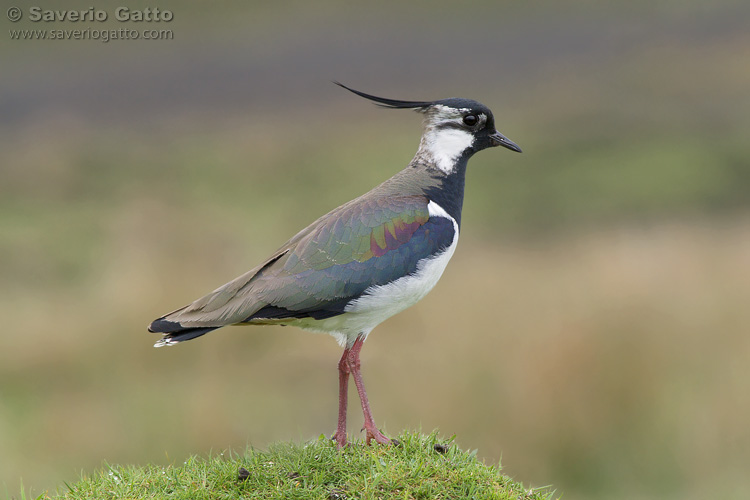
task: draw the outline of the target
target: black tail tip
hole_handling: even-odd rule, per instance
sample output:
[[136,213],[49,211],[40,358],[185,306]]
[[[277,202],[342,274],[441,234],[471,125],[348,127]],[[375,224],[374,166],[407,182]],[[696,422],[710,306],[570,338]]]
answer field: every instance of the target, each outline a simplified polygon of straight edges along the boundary
[[148,331],[154,333],[173,333],[178,332],[184,329],[180,323],[169,321],[162,317],[153,321],[148,327]]
[[154,347],[170,346],[182,342],[196,338],[216,329],[220,327],[184,327],[178,323],[159,318],[149,325],[148,330],[153,333],[163,333],[164,337],[154,344]]

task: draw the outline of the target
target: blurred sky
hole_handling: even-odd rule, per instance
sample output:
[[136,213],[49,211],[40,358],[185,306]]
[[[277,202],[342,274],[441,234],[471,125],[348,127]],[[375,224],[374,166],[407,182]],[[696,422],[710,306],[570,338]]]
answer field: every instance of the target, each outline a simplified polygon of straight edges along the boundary
[[[186,455],[309,437],[334,431],[337,346],[327,338],[269,328],[237,335],[214,335],[175,349],[154,351],[145,324],[250,268],[312,219],[368,189],[405,166],[419,143],[419,117],[407,112],[383,111],[329,83],[333,80],[385,97],[420,100],[457,96],[478,99],[494,110],[498,129],[524,148],[522,156],[493,150],[471,160],[461,245],[443,280],[425,302],[378,328],[362,353],[376,419],[393,435],[405,427],[438,428],[492,463],[502,459],[507,472],[530,486],[549,484],[569,498],[746,498],[750,455],[747,297],[750,292],[750,3],[722,0],[714,2],[416,2],[410,3],[290,2],[273,6],[259,2],[97,2],[108,22],[31,22],[27,2],[3,1],[0,51],[0,312],[8,324],[0,339],[0,482],[10,495],[18,495],[21,483],[39,494],[106,462],[180,464]],[[170,40],[14,40],[10,30],[118,29],[171,29]],[[170,23],[118,23],[113,10],[123,4],[134,10],[157,6],[174,14]],[[89,2],[35,2],[42,9],[84,9]],[[6,14],[13,5],[22,8],[23,19],[12,23]]]

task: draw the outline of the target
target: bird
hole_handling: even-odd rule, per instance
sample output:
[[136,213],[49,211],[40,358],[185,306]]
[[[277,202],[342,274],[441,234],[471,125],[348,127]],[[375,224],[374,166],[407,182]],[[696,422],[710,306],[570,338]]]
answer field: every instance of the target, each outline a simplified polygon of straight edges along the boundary
[[290,325],[314,332],[331,334],[344,349],[338,364],[339,398],[337,428],[332,438],[340,449],[349,444],[346,427],[349,377],[353,379],[359,396],[364,418],[365,443],[390,444],[391,440],[382,433],[375,424],[360,369],[360,351],[370,332],[383,321],[420,301],[436,284],[454,253],[459,239],[467,162],[476,152],[498,146],[520,153],[521,147],[497,131],[492,111],[480,102],[464,98],[452,98],[430,101],[407,101],[379,97],[356,90],[334,80],[337,85],[384,108],[413,110],[423,114],[423,131],[416,154],[404,169],[366,193],[330,211],[300,231],[258,266],[191,303],[153,321],[147,330],[164,335],[154,347],[170,346],[199,337],[226,325]]

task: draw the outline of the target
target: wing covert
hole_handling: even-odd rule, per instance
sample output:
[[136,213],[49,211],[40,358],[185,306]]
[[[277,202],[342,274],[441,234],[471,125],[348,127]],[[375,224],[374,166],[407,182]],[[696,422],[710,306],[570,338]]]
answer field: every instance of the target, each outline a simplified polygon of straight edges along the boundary
[[348,302],[359,297],[369,286],[385,284],[416,271],[418,262],[441,252],[453,243],[455,232],[453,221],[445,217],[431,216],[428,209],[429,200],[424,196],[406,196],[362,200],[354,206],[342,207],[343,213],[333,214],[301,239],[276,270],[267,282],[260,276],[256,284],[264,289],[262,295],[267,306],[252,314],[245,321],[263,318],[298,317],[327,317],[341,313]]

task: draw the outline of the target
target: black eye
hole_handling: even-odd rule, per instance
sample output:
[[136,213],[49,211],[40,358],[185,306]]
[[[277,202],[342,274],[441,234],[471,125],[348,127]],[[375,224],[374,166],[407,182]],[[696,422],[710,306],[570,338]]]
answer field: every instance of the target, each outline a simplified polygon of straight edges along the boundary
[[466,115],[463,119],[464,124],[471,127],[472,126],[476,125],[479,121],[477,116],[472,114],[468,114],[470,115]]

